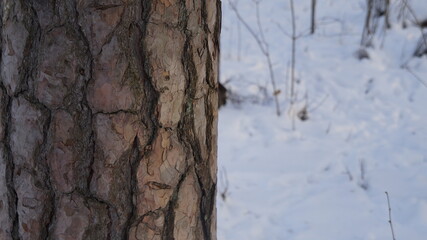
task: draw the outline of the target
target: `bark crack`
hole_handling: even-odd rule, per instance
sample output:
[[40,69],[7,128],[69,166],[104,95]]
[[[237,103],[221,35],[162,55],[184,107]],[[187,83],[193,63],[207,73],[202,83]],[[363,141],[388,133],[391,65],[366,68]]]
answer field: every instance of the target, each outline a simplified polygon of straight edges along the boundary
[[48,239],[50,234],[49,231],[53,225],[54,215],[54,211],[56,205],[55,198],[55,193],[52,186],[50,179],[50,170],[46,160],[47,160],[47,154],[49,147],[49,131],[52,119],[52,113],[48,108],[44,108],[41,110],[45,113],[43,115],[48,117],[45,120],[43,127],[43,139],[38,153],[35,154],[36,158],[38,158],[37,162],[41,163],[41,169],[43,169],[43,178],[45,187],[48,192],[49,198],[49,202],[44,203],[46,207],[46,212],[44,213],[44,217],[46,222],[42,231],[41,236],[42,239]]
[[78,38],[82,41],[86,49],[84,57],[89,64],[86,67],[88,71],[88,76],[85,76],[82,90],[83,94],[80,104],[83,108],[87,110],[87,119],[83,122],[79,122],[79,124],[87,124],[81,126],[83,130],[90,132],[89,136],[88,141],[90,145],[90,150],[89,155],[87,158],[89,161],[88,167],[89,171],[87,178],[86,185],[84,191],[90,194],[90,183],[92,179],[94,171],[93,169],[93,165],[95,161],[95,133],[94,129],[93,124],[94,113],[89,104],[87,99],[88,93],[88,87],[90,83],[93,79],[94,59],[90,49],[90,45],[89,41],[86,37],[80,25],[77,23],[79,16],[77,9],[75,6],[75,19],[73,23],[77,30],[77,34]]
[[[211,235],[210,228],[212,219],[211,219],[214,207],[216,192],[216,185],[214,184],[213,183],[211,187],[204,186],[203,181],[197,170],[196,169],[196,174],[197,178],[202,194],[199,207],[200,214],[200,218],[204,235],[204,239],[206,240],[210,240],[211,239]],[[208,192],[205,190],[208,189]]]
[[123,232],[123,239],[129,239],[129,234],[132,223],[134,223],[137,216],[136,196],[137,190],[137,172],[141,157],[141,153],[139,149],[139,144],[140,146],[139,140],[137,136],[135,136],[131,152],[131,156],[129,160],[130,172],[130,187],[131,193],[130,195],[131,211],[125,225],[125,229]]
[[[108,219],[108,223],[107,224],[105,234],[106,232],[106,239],[111,239],[112,233],[113,218],[114,218],[113,214],[117,215],[117,211],[113,205],[106,201],[97,197],[92,194],[88,196],[83,193],[82,197],[83,196],[85,200],[89,207],[91,205],[90,202],[91,201],[95,202],[102,206],[105,206],[108,213],[107,215]],[[102,223],[96,222],[92,222],[90,227],[86,230],[86,234],[97,236],[104,233],[103,231],[99,232],[99,230],[95,229],[94,229],[92,233],[89,229],[98,227],[96,226],[97,225]],[[82,238],[85,239],[94,239],[91,237],[85,237],[87,238]],[[101,213],[99,212],[94,212],[95,215]],[[95,217],[103,217],[100,215],[96,216],[92,216]],[[98,226],[101,228],[105,227],[103,226]],[[91,209],[90,207],[87,208]]]
[[17,194],[15,189],[14,178],[15,167],[12,153],[10,143],[11,114],[11,109],[12,101],[11,97],[7,95],[7,91],[1,81],[0,84],[0,89],[4,94],[2,101],[4,100],[5,105],[4,109],[1,109],[2,113],[2,121],[4,124],[4,138],[1,140],[4,145],[4,156],[6,163],[6,181],[8,192],[9,218],[11,218],[12,222],[11,236],[13,240],[19,240],[19,216],[17,212],[17,208],[18,202]]
[[177,205],[179,192],[182,184],[188,175],[189,173],[194,167],[195,166],[191,165],[186,168],[186,169],[180,178],[177,185],[174,189],[173,193],[170,200],[168,204],[164,210],[165,221],[162,235],[162,239],[164,240],[168,240],[175,239],[174,237],[175,217],[175,209]]
[[126,224],[124,235],[124,239],[129,239],[131,228],[141,223],[145,217],[153,212],[149,212],[141,216],[137,217],[137,201],[136,197],[138,193],[138,183],[137,172],[139,167],[142,162],[150,152],[150,148],[155,140],[160,126],[157,117],[157,107],[159,96],[159,94],[155,88],[152,77],[150,74],[150,61],[144,41],[147,33],[147,26],[149,22],[152,3],[152,0],[140,1],[141,15],[142,21],[139,23],[131,23],[129,29],[131,36],[137,35],[136,40],[133,44],[131,50],[128,54],[129,59],[131,59],[135,66],[133,66],[142,78],[143,89],[141,103],[141,108],[139,111],[141,122],[149,132],[147,133],[148,139],[143,144],[136,135],[133,145],[131,162],[131,204],[132,206],[130,215]]
[[98,3],[95,3],[88,6],[91,8],[93,8],[97,10],[105,10],[111,8],[113,8],[118,7],[123,5],[119,4],[110,4],[102,5]]
[[[178,129],[180,141],[192,151],[188,154],[191,154],[195,161],[195,171],[201,192],[201,196],[199,208],[199,216],[202,227],[203,237],[206,240],[210,240],[212,236],[210,230],[213,206],[215,195],[215,186],[213,183],[211,187],[207,186],[211,183],[209,171],[205,170],[209,168],[209,157],[212,147],[208,139],[202,144],[206,144],[208,149],[208,156],[204,159],[201,149],[201,143],[195,135],[195,118],[193,110],[193,106],[195,99],[197,88],[197,83],[198,75],[192,53],[192,35],[190,31],[184,31],[186,38],[184,45],[184,50],[182,58],[182,63],[184,67],[187,81],[185,105],[185,113],[181,119]],[[209,93],[203,97],[206,108],[205,112],[207,120],[206,132],[207,131],[206,137],[210,139],[212,130],[213,120],[212,106],[209,102]],[[210,78],[212,65],[208,56],[208,60],[206,74],[208,79]],[[183,20],[182,26],[187,26],[188,22],[188,16],[184,10],[182,21]],[[202,17],[206,18],[206,13],[202,11]],[[207,36],[205,39],[205,48],[207,45]],[[208,82],[208,86],[212,87],[209,79]],[[209,189],[207,193],[206,189]]]

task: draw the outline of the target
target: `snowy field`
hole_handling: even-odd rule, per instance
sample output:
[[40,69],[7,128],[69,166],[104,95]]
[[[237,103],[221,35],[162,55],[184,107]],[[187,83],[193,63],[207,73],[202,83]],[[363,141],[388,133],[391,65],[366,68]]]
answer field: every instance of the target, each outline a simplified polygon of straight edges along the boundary
[[[391,17],[392,28],[375,36],[372,48],[368,49],[369,59],[358,60],[354,54],[359,48],[366,7],[365,0],[318,0],[316,34],[301,37],[297,40],[295,73],[297,79],[295,112],[307,107],[309,120],[303,122],[289,113],[289,65],[291,54],[291,40],[284,32],[291,33],[291,16],[289,0],[262,0],[259,6],[262,30],[269,47],[277,85],[281,92],[278,96],[283,114],[278,118],[275,109],[267,62],[254,39],[236,17],[227,0],[223,0],[223,18],[221,46],[221,80],[230,91],[232,99],[219,113],[218,207],[218,240],[392,240],[385,190],[390,194],[392,221],[396,239],[427,240],[427,87],[419,81],[427,81],[427,57],[413,58],[412,54],[421,35],[420,29],[410,24],[406,29],[397,22],[397,9]],[[295,0],[295,9],[297,33],[306,33],[310,25],[310,0]],[[256,6],[252,0],[240,0],[237,5],[239,13],[257,33],[261,34],[257,26]],[[411,1],[418,18],[427,16],[427,1],[423,0]],[[397,0],[391,0],[393,9],[397,8]],[[420,78],[415,78],[403,65]]]

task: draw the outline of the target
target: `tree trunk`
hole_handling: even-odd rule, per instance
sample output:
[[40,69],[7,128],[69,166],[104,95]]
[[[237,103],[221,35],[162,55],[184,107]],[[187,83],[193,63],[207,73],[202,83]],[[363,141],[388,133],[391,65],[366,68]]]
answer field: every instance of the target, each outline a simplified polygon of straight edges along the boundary
[[0,240],[19,239],[37,240],[42,239],[93,240],[114,239],[216,239],[216,216],[215,205],[216,183],[217,99],[220,20],[220,0],[199,1],[179,0],[1,0],[1,12],[0,150]]
[[316,0],[311,0],[311,19],[310,34],[314,34],[315,33],[316,25],[316,20],[315,16],[316,10]]

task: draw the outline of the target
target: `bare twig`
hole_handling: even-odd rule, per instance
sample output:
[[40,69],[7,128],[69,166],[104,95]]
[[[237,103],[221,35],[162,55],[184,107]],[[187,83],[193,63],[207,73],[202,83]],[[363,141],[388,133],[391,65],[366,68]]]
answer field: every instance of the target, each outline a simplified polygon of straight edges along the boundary
[[341,19],[332,17],[322,17],[316,21],[316,27],[329,25],[332,24],[339,24],[341,27],[342,31],[339,33],[331,33],[327,34],[323,32],[319,34],[320,33],[316,34],[319,36],[328,37],[333,37],[352,36],[356,36],[360,34],[361,33],[355,32],[347,32],[349,31],[343,32],[343,31],[345,23]]
[[[288,89],[289,87],[289,75],[290,65],[290,61],[288,61],[287,64],[286,72],[285,81],[285,89]],[[285,98],[288,99],[289,99],[289,92],[287,91],[285,91]]]
[[230,0],[228,1],[231,8],[236,15],[236,16],[238,19],[250,33],[257,43],[261,51],[264,55],[266,54],[267,50],[266,46],[264,46],[264,44],[257,34],[249,25],[240,14],[238,10],[236,5]]
[[385,192],[387,199],[388,207],[389,215],[389,219],[388,221],[391,229],[392,237],[393,240],[396,240],[393,227],[391,215],[391,209],[389,195],[387,191]]
[[275,22],[279,29],[283,34],[291,39],[292,38],[291,34],[288,33],[279,22]]
[[256,16],[258,29],[260,36],[260,37],[266,48],[267,49],[269,48],[268,44],[265,38],[263,28],[261,22],[259,7],[260,0],[253,0],[253,1],[256,6]]
[[402,0],[403,3],[406,8],[412,16],[413,17],[416,24],[418,25],[421,32],[421,36],[423,40],[426,47],[427,47],[427,37],[425,36],[419,20],[418,19],[414,11],[410,5],[408,4],[407,0]]
[[381,48],[383,48],[384,44],[386,38],[387,30],[391,28],[390,19],[389,21],[390,9],[390,0],[383,0],[382,3],[384,5],[380,6],[385,8],[383,10],[384,18],[384,27],[383,25],[382,30],[380,33],[382,37],[381,44]]
[[228,191],[229,183],[227,173],[225,168],[224,167],[222,172],[221,170],[221,176],[220,180],[224,188],[220,193],[220,195],[223,201],[225,202],[228,195]]
[[296,59],[295,61],[296,49],[296,42],[297,38],[296,33],[296,28],[295,17],[294,4],[293,0],[290,0],[291,19],[292,25],[292,29],[291,38],[292,42],[291,61],[290,73],[291,75],[290,82],[291,80],[290,93],[290,105],[289,110],[288,112],[291,118],[292,126],[292,130],[295,130],[295,122],[296,110],[294,109],[295,97],[295,65]]
[[280,106],[279,104],[278,95],[280,94],[280,90],[276,87],[276,83],[273,70],[273,67],[270,55],[269,46],[267,42],[264,37],[261,25],[261,21],[259,15],[259,1],[255,0],[255,2],[257,9],[257,18],[258,26],[260,30],[260,36],[256,33],[240,14],[237,8],[236,4],[229,0],[229,4],[231,8],[236,15],[239,20],[252,36],[255,40],[258,46],[262,53],[266,58],[273,90],[273,96],[275,100],[276,109],[276,113],[279,117],[281,114]]
[[294,102],[295,74],[295,61],[296,43],[296,39],[297,41],[296,34],[296,28],[295,17],[294,4],[293,0],[290,0],[291,11],[292,23],[292,46],[291,65],[291,81],[290,98],[291,106],[292,106]]
[[391,28],[390,19],[390,0],[385,0],[385,26],[388,30],[389,29]]
[[[353,176],[347,166],[345,164],[344,168],[345,166],[345,175],[346,173],[349,178],[349,181],[353,181]],[[330,123],[328,126],[329,129],[330,125]]]
[[427,88],[427,83],[416,74],[406,65],[404,65],[403,68],[408,71],[411,75],[413,75],[415,79],[416,79],[423,85]]
[[403,1],[399,1],[398,4],[399,6],[398,7],[399,9],[397,18],[399,19],[397,20],[402,20],[402,24],[403,28],[406,28],[406,7],[404,2]]
[[382,34],[382,41],[384,41],[386,34],[386,29],[390,28],[389,17],[389,7],[390,3],[389,0],[366,0],[366,15],[361,41],[361,47],[369,47],[372,45],[372,41],[378,29],[379,25],[379,21],[380,17],[384,17],[383,31],[379,33]]
[[361,42],[360,44],[365,47],[369,45],[370,45],[370,41],[369,37],[370,37],[372,33],[371,29],[371,25],[370,20],[371,22],[371,17],[373,6],[373,0],[367,0],[367,12],[366,14],[364,26],[362,34]]
[[[280,23],[274,21],[278,27],[279,29],[283,34],[291,39],[292,39],[292,35],[288,33]],[[309,36],[310,34],[310,29],[307,29],[303,31],[296,35],[295,38],[297,39]]]
[[[330,134],[329,133],[331,129],[331,123],[329,122],[327,127],[325,131],[326,134]],[[353,178],[349,179],[352,180],[352,179]]]
[[238,22],[237,25],[237,33],[238,47],[237,45],[238,49],[237,48],[238,55],[238,61],[242,60],[241,59],[241,29],[240,22]]
[[309,112],[313,112],[318,109],[322,104],[323,106],[323,104],[329,96],[329,94],[326,94],[320,102],[315,106],[308,110]]
[[366,175],[365,177],[366,171],[366,164],[364,159],[361,159],[360,162],[360,180],[359,185],[362,189],[367,190],[369,187],[369,185],[366,179]]

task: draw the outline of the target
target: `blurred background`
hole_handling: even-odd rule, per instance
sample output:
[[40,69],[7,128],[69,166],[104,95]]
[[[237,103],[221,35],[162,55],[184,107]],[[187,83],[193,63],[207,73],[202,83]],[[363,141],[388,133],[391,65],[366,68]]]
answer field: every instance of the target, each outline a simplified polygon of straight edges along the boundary
[[263,239],[312,240],[369,240],[400,239],[427,240],[427,0],[222,0],[221,73],[218,154],[218,240]]

